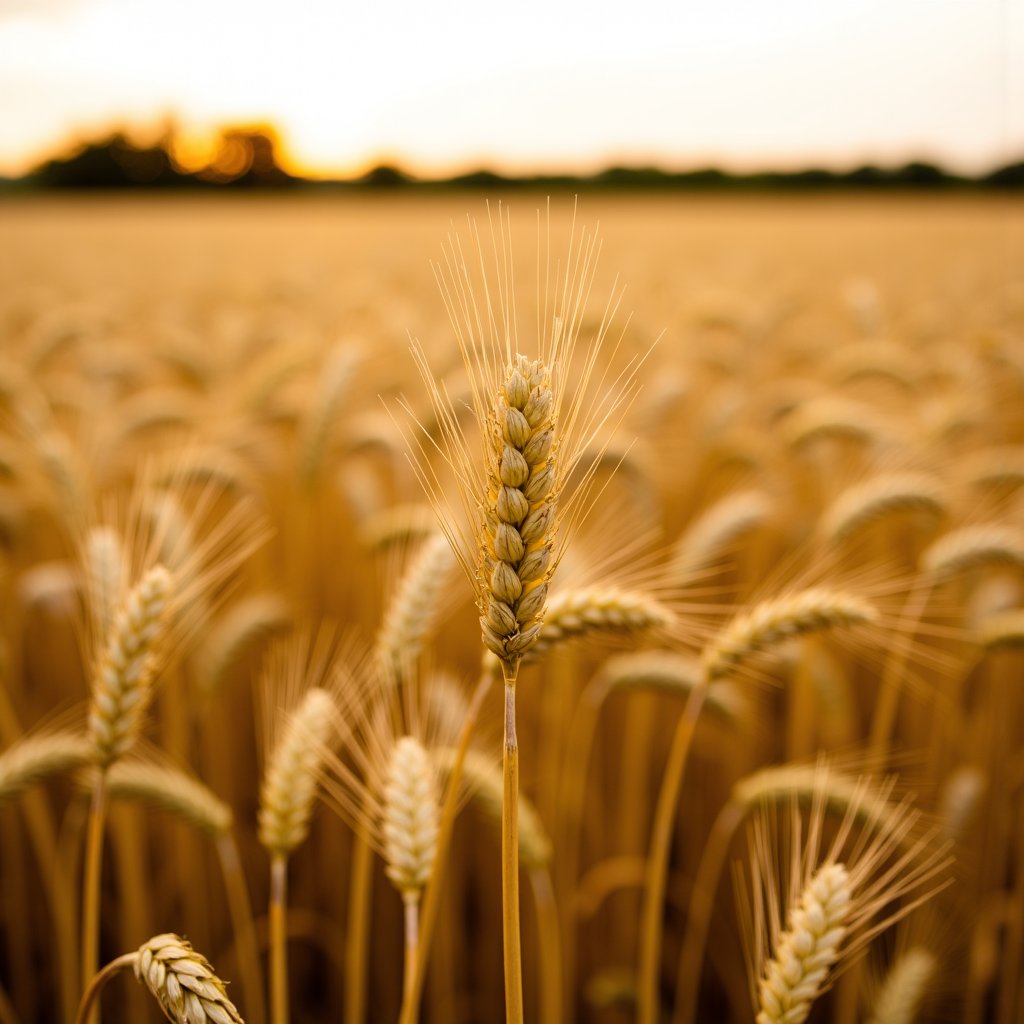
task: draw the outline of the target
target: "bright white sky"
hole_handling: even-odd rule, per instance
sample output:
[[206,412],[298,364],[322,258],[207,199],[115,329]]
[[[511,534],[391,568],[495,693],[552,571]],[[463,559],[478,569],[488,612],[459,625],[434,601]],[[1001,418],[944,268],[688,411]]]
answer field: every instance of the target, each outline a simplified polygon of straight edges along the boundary
[[611,162],[655,161],[680,168],[714,161],[738,168],[937,159],[971,172],[1024,156],[1024,0],[554,0],[290,0],[0,0],[0,173],[18,173],[74,135],[98,133],[116,124],[151,125],[168,114],[188,129],[207,132],[220,123],[274,122],[297,165],[323,173],[351,173],[380,158],[394,159],[423,172],[448,172],[488,165],[507,170],[589,170]]

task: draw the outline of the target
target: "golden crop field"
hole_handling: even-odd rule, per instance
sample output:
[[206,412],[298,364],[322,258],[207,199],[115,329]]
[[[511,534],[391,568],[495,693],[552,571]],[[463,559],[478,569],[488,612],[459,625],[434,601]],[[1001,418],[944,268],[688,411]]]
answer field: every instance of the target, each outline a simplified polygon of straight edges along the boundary
[[9,200],[0,221],[0,1024],[101,1021],[301,1022],[673,1022],[1020,1022],[1024,997],[1024,205],[1006,197],[605,197],[553,200],[513,193],[508,207],[466,193],[426,196]]

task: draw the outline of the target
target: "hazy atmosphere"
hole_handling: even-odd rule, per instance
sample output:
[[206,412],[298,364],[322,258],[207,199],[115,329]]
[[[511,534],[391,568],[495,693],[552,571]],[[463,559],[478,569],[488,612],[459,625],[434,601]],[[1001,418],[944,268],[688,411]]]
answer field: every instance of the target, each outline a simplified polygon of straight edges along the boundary
[[431,3],[353,4],[308,0],[288,7],[244,0],[189,0],[157,5],[129,0],[5,0],[0,6],[0,90],[6,99],[0,126],[0,173],[18,174],[76,137],[95,135],[121,125],[152,131],[173,117],[199,152],[220,124],[273,123],[282,137],[288,170],[316,176],[348,175],[385,158],[422,172],[446,174],[488,165],[503,171],[590,171],[609,163],[658,163],[672,168],[716,163],[739,169],[933,160],[973,173],[1017,158],[1024,147],[1024,5],[1017,0],[787,0],[772,4],[743,0],[712,4],[642,0],[627,7],[576,0],[528,0],[512,9],[447,0]]

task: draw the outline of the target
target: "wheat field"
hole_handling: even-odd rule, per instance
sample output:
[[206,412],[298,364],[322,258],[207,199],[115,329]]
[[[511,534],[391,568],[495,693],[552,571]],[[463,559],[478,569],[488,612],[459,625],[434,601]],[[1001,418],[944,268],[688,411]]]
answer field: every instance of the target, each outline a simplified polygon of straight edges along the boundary
[[0,231],[0,1024],[85,1021],[370,1022],[948,1022],[1015,1024],[1024,1014],[1024,207],[1017,199],[985,197],[541,196],[430,195],[20,199],[4,203]]

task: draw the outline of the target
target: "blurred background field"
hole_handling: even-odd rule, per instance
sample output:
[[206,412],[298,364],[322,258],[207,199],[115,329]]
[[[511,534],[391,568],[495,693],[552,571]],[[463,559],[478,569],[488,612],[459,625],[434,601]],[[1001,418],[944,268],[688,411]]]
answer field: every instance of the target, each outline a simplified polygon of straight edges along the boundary
[[[579,200],[578,223],[598,228],[604,244],[581,336],[591,338],[616,276],[626,289],[616,321],[622,357],[654,347],[639,372],[641,388],[597,466],[615,526],[596,514],[564,557],[564,590],[590,583],[648,595],[667,616],[649,628],[602,620],[522,674],[519,699],[523,789],[552,845],[530,870],[555,882],[546,919],[524,885],[523,933],[527,1020],[616,1022],[636,1019],[641,892],[655,804],[681,700],[668,692],[613,693],[597,723],[588,766],[565,756],[609,658],[651,648],[693,660],[740,611],[797,587],[835,583],[874,602],[881,616],[868,630],[814,634],[732,674],[740,704],[722,718],[705,713],[674,823],[657,988],[660,1019],[683,1019],[680,964],[702,852],[735,784],[764,766],[811,762],[822,750],[857,772],[894,773],[954,853],[953,884],[882,940],[815,1008],[813,1020],[867,1020],[880,979],[902,950],[923,944],[939,964],[913,1020],[1014,1023],[1024,1011],[1024,707],[1019,635],[996,618],[1024,607],[1021,486],[1024,468],[1024,204],[1007,196],[591,195]],[[187,633],[166,661],[141,750],[197,777],[227,806],[265,958],[268,867],[255,827],[261,780],[259,674],[269,644],[291,628],[331,621],[373,643],[399,576],[431,523],[397,423],[402,395],[430,430],[431,408],[408,347],[416,336],[456,398],[465,382],[432,268],[447,232],[488,218],[480,193],[430,195],[23,198],[0,207],[0,636],[3,750],[45,724],[81,729],[96,649],[88,634],[94,596],[83,570],[81,541],[95,524],[115,522],[140,477],[185,523],[168,559],[199,550],[226,520],[245,553],[189,613]],[[69,1020],[78,997],[76,920],[87,790],[77,769],[0,804],[0,980],[4,1023]],[[124,798],[111,805],[101,904],[101,964],[165,930],[182,933],[215,964],[247,1021],[260,1021],[264,990],[248,982],[211,835],[176,814]],[[469,798],[456,826],[421,1019],[440,1022],[498,1021],[503,1014],[498,825]],[[293,1020],[342,1020],[350,976],[352,831],[321,807],[288,873]],[[748,859],[742,829],[728,847],[693,995],[698,1021],[753,1019],[729,863]],[[452,573],[421,663],[422,677],[467,696],[479,672],[479,636],[469,583]],[[366,1021],[397,1020],[401,977],[401,905],[376,864],[366,969]],[[836,529],[835,503],[853,487],[894,473],[917,474],[924,490],[847,532]],[[532,336],[537,218],[544,195],[511,196],[522,344]],[[977,526],[995,529],[996,543],[940,572],[934,568],[938,540]],[[740,495],[754,495],[742,525],[693,553],[701,517]],[[107,988],[103,1020],[156,1019],[130,978]],[[498,763],[499,697],[492,692],[483,713],[479,747]],[[902,688],[880,746],[876,710],[892,677]],[[554,196],[551,221],[562,240],[572,215],[572,197]]]

